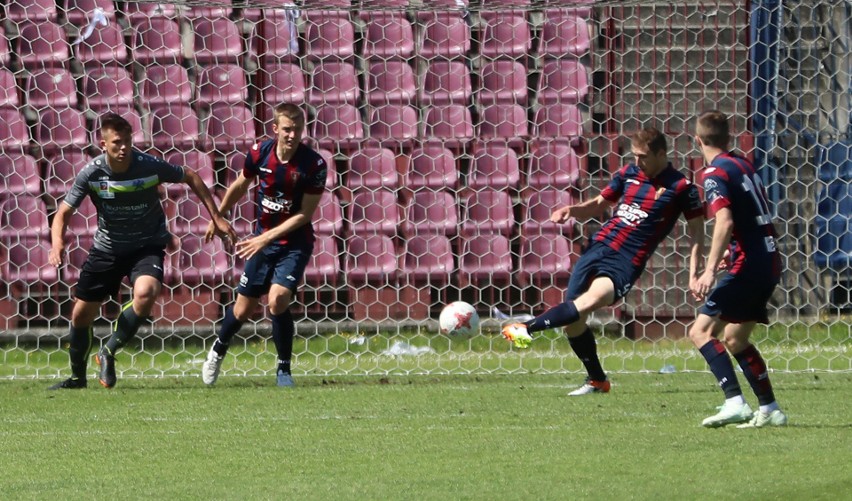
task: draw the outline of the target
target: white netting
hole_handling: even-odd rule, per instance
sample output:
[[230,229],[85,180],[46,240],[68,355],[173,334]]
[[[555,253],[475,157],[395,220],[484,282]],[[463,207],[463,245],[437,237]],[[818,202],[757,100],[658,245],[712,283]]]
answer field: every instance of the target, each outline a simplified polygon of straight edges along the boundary
[[[88,201],[74,217],[68,232],[68,265],[57,271],[47,265],[50,217],[79,169],[95,153],[97,115],[117,110],[134,124],[136,146],[196,170],[218,196],[236,176],[246,147],[270,134],[271,106],[286,100],[303,105],[308,117],[307,139],[330,163],[328,190],[316,214],[317,248],[294,307],[297,320],[296,371],[325,374],[562,371],[581,367],[557,333],[549,333],[524,355],[510,351],[495,332],[499,316],[537,313],[559,301],[582,244],[601,222],[556,227],[545,221],[554,207],[595,196],[613,171],[626,161],[624,137],[639,126],[656,125],[669,134],[672,161],[686,173],[700,167],[699,155],[689,139],[696,112],[716,107],[732,115],[737,147],[761,165],[775,207],[785,261],[784,280],[772,303],[773,326],[756,334],[773,369],[850,370],[850,256],[852,248],[849,130],[850,100],[850,3],[827,0],[781,8],[778,2],[712,1],[705,2],[401,1],[274,2],[156,4],[99,0],[6,0],[0,40],[0,129],[2,289],[0,293],[0,376],[49,376],[68,370],[64,347],[73,288],[98,220]],[[242,265],[216,244],[201,243],[206,213],[194,196],[174,184],[163,189],[163,202],[176,240],[167,257],[166,286],[152,323],[118,360],[123,376],[196,373]],[[657,370],[662,363],[701,370],[703,363],[681,339],[697,307],[686,295],[686,244],[682,223],[662,245],[628,299],[594,316],[607,333],[599,345],[609,370]],[[225,373],[260,374],[271,368],[273,357],[264,346],[269,327],[259,311]],[[452,340],[435,333],[439,308],[457,298],[474,304],[485,321],[483,333],[469,340]],[[433,350],[417,358],[382,354],[400,342]],[[248,234],[252,208],[241,202],[232,213],[238,233]],[[119,304],[108,302],[95,333],[105,335]]]

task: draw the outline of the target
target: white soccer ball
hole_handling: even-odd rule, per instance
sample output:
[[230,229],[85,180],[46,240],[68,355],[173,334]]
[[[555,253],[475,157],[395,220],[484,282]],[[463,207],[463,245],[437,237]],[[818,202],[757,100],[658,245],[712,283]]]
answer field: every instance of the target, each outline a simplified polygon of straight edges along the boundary
[[439,318],[439,324],[442,333],[454,336],[459,336],[472,334],[478,332],[480,319],[479,316],[473,306],[466,302],[460,301],[455,301],[445,306],[441,312]]

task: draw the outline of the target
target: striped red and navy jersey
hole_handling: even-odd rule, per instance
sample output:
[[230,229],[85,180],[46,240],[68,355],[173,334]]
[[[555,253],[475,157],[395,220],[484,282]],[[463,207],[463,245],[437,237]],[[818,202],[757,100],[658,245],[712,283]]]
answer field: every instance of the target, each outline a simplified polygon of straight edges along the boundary
[[702,172],[702,182],[709,214],[712,218],[720,208],[728,207],[731,211],[734,223],[730,247],[731,255],[728,271],[736,276],[746,265],[751,268],[764,267],[776,278],[780,276],[781,260],[777,248],[777,234],[772,223],[769,206],[762,182],[751,162],[740,156],[729,152],[718,155]]
[[[298,146],[292,158],[288,162],[280,163],[275,152],[276,140],[272,139],[253,145],[246,157],[243,173],[248,180],[256,177],[259,181],[255,196],[256,206],[255,210],[256,220],[253,234],[258,235],[279,225],[301,209],[304,194],[318,195],[324,192],[327,172],[327,166],[323,158],[311,148],[302,144]],[[314,243],[313,225],[309,222],[276,241],[277,245],[290,242]]]
[[650,178],[637,166],[631,163],[620,169],[601,193],[602,198],[617,203],[612,216],[594,236],[592,240],[604,243],[613,249],[630,258],[635,266],[644,266],[661,241],[670,233],[681,213],[688,219],[703,217],[703,208],[697,188],[681,173],[669,165],[654,178]]

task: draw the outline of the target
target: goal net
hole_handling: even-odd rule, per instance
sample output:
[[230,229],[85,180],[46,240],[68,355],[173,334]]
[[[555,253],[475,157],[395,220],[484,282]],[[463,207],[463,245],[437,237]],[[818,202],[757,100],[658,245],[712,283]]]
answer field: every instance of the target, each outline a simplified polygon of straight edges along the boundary
[[[48,264],[50,220],[77,173],[98,151],[97,117],[106,111],[117,111],[134,125],[134,147],[196,170],[218,199],[240,171],[246,149],[271,135],[271,107],[283,101],[301,105],[307,117],[306,140],[329,164],[327,188],[313,221],[318,241],[292,308],[298,325],[293,365],[296,374],[333,375],[566,372],[582,370],[559,331],[544,331],[529,350],[515,351],[499,336],[499,326],[508,319],[534,315],[559,302],[582,247],[602,221],[555,225],[547,221],[554,208],[597,196],[613,171],[631,160],[625,138],[638,127],[655,126],[667,133],[673,165],[691,177],[703,164],[690,136],[697,113],[714,107],[732,116],[736,148],[755,161],[768,188],[784,258],[783,280],[771,302],[771,323],[753,334],[772,370],[852,371],[850,321],[852,178],[850,130],[850,3],[831,0],[789,3],[770,1],[609,2],[540,0],[282,1],[151,3],[98,0],[8,0],[0,28],[0,346],[2,378],[55,377],[68,372],[67,339],[74,287],[97,226],[97,215],[88,200],[73,217],[66,235],[67,263],[58,270]],[[119,376],[194,375],[198,372],[244,265],[217,242],[203,243],[207,212],[184,185],[163,185],[162,200],[174,240],[167,253],[164,290],[151,320],[118,356]],[[687,294],[688,246],[682,221],[659,249],[629,297],[591,317],[607,371],[705,370],[705,363],[684,336],[698,306]],[[223,368],[225,375],[264,375],[273,370],[275,357],[266,313],[260,310],[240,333]],[[436,320],[442,307],[455,299],[472,303],[482,319],[482,330],[472,337],[454,338],[438,333]],[[105,303],[95,327],[96,343],[104,339],[129,292]],[[245,200],[229,214],[240,236],[251,232],[254,208]]]

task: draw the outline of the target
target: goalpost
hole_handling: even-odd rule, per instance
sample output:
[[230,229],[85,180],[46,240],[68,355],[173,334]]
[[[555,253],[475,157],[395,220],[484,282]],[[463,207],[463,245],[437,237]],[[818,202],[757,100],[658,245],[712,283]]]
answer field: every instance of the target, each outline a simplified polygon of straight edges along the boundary
[[[293,307],[298,328],[293,373],[315,375],[542,373],[581,371],[581,366],[558,331],[545,332],[527,351],[513,351],[498,333],[503,318],[539,313],[559,300],[583,243],[601,222],[556,227],[545,221],[555,206],[596,196],[614,170],[630,160],[624,138],[639,127],[655,125],[669,136],[672,163],[691,177],[703,166],[689,135],[698,112],[715,107],[731,115],[736,148],[754,160],[768,187],[784,260],[783,280],[771,302],[771,325],[754,333],[771,370],[851,371],[852,203],[850,3],[833,0],[786,4],[777,0],[657,2],[407,0],[190,2],[176,4],[98,1],[96,11],[81,11],[72,0],[39,10],[19,0],[9,2],[0,27],[0,164],[3,182],[0,207],[0,378],[54,377],[68,372],[66,339],[74,284],[98,221],[87,201],[69,227],[67,264],[57,271],[47,264],[50,219],[76,173],[95,153],[97,115],[117,111],[134,123],[136,147],[196,170],[219,197],[238,172],[247,147],[270,135],[271,106],[286,100],[301,105],[308,118],[305,140],[329,161],[329,184],[314,223],[318,236],[315,255]],[[207,214],[181,187],[166,186],[162,199],[175,240],[168,251],[165,287],[151,323],[117,357],[121,377],[196,375],[243,266],[218,245],[201,244]],[[698,305],[687,296],[687,246],[683,221],[660,247],[629,297],[593,317],[604,367],[610,371],[704,370],[704,361],[683,337]],[[223,369],[225,375],[264,375],[274,369],[267,319],[262,311],[239,334]],[[480,334],[459,340],[438,334],[436,319],[442,306],[458,298],[475,305],[483,321]],[[129,289],[105,305],[94,332],[102,340]],[[251,208],[240,204],[230,216],[243,236],[250,230]]]

